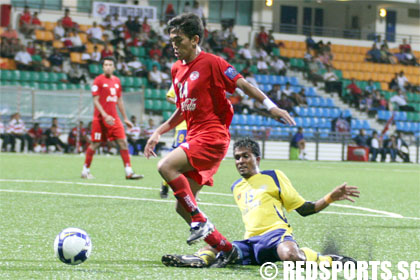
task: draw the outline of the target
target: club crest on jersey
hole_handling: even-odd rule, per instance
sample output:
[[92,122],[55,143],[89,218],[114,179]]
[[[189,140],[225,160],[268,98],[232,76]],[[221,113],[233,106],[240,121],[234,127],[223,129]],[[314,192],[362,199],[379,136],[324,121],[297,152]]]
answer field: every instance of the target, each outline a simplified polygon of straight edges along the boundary
[[96,92],[98,90],[98,86],[97,85],[93,85],[91,88],[92,93],[93,92]]
[[235,68],[234,68],[231,66],[227,68],[225,72],[224,72],[227,77],[232,80],[238,75],[238,73]]
[[198,79],[199,77],[200,76],[198,71],[195,71],[191,73],[190,76],[190,80],[192,81]]

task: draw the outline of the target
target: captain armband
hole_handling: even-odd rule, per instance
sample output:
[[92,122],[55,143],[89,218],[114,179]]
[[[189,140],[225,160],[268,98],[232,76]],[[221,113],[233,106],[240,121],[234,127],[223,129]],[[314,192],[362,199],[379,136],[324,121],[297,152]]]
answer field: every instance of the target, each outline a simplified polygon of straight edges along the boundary
[[296,209],[296,210],[300,215],[305,217],[306,216],[311,215],[316,213],[315,208],[315,204],[314,202],[306,201],[303,205]]

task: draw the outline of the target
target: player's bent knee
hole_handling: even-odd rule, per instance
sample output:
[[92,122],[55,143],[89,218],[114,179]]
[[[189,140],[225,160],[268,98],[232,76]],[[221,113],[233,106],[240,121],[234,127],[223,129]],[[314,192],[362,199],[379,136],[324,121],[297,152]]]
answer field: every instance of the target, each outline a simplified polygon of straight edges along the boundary
[[285,246],[279,245],[277,249],[278,256],[281,261],[305,261],[305,257],[304,254],[301,253],[296,245],[294,246]]

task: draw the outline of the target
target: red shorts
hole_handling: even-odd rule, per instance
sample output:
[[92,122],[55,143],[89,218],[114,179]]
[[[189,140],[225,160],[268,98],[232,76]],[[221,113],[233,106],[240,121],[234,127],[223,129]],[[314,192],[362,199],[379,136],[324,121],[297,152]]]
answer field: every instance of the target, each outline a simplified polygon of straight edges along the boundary
[[213,176],[217,171],[228,150],[230,140],[230,136],[228,135],[216,133],[210,133],[212,134],[202,135],[188,140],[180,146],[186,154],[190,164],[195,170],[187,172],[184,175],[194,180],[200,185],[206,185],[213,186]]
[[116,118],[113,126],[110,126],[104,122],[100,120],[93,120],[92,123],[91,141],[94,142],[100,142],[113,141],[117,139],[125,139],[126,137],[124,128],[120,120]]

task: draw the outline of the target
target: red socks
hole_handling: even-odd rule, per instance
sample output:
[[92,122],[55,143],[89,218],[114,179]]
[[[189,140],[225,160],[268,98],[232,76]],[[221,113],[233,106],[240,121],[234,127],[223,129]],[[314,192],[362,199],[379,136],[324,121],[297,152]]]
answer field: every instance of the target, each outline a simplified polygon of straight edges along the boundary
[[191,214],[191,222],[205,222],[206,218],[199,210],[194,196],[190,188],[187,178],[181,174],[180,176],[167,183],[172,189],[176,198],[186,211]]
[[122,150],[121,148],[120,153],[120,154],[124,164],[124,167],[131,166],[130,158],[129,153],[129,151],[127,150]]
[[206,243],[207,243],[218,251],[221,251],[228,252],[232,250],[232,245],[216,228],[213,232],[204,239]]
[[86,151],[85,164],[86,168],[89,168],[91,164],[93,157],[93,156],[95,153],[94,149],[93,151],[89,146]]

